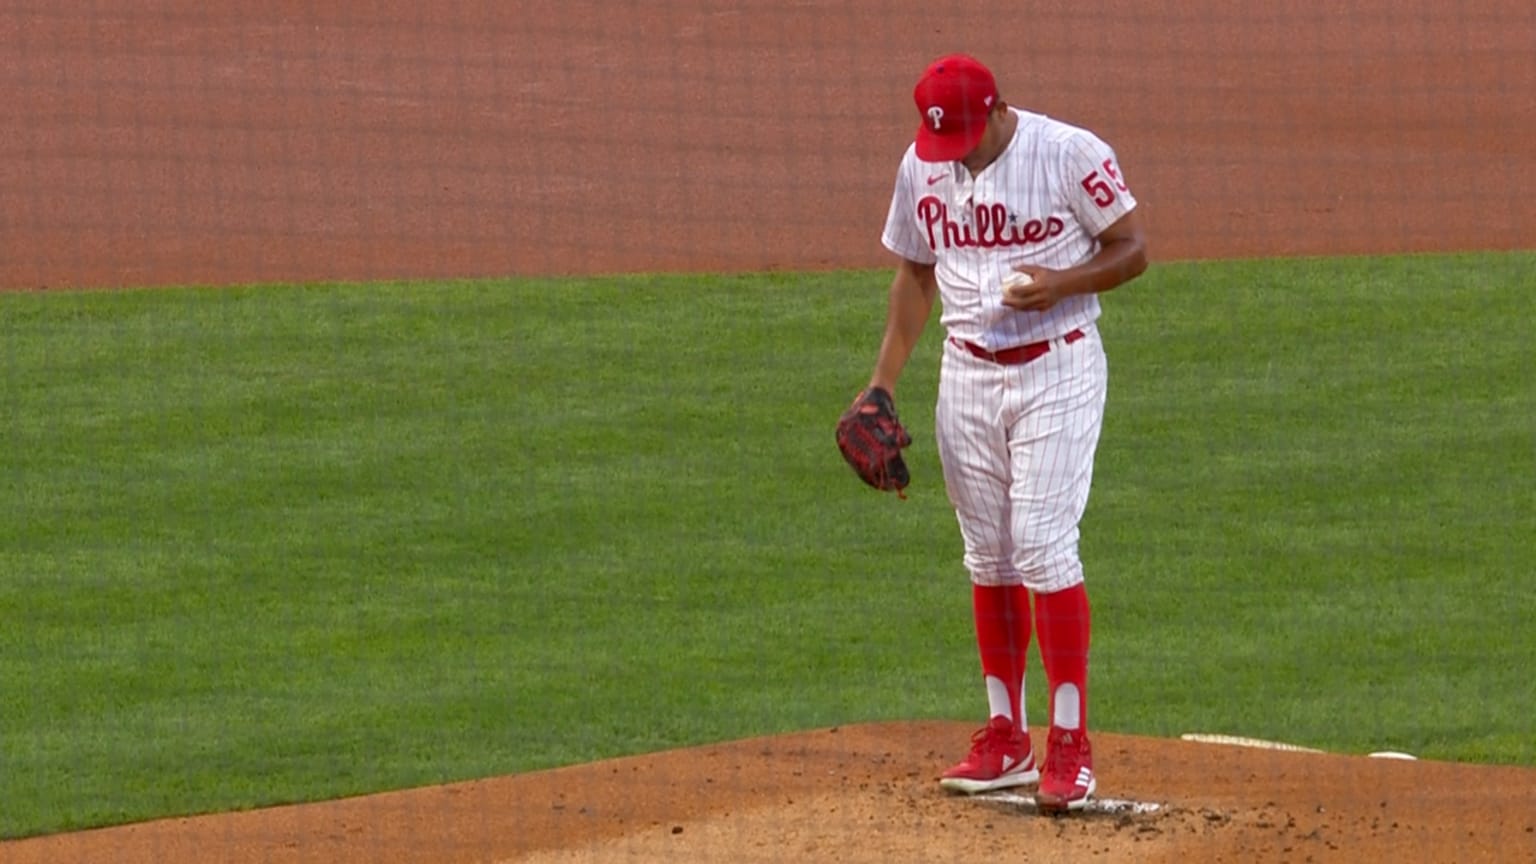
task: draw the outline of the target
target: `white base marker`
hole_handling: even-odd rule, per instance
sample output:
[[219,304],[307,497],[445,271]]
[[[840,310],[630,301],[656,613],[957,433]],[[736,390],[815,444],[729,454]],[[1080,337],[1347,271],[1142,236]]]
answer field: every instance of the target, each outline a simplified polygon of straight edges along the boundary
[[1286,743],[1248,737],[1219,734],[1193,733],[1186,733],[1180,736],[1181,740],[1202,743],[1249,747],[1253,748],[1308,753],[1324,753],[1325,751],[1300,745]]

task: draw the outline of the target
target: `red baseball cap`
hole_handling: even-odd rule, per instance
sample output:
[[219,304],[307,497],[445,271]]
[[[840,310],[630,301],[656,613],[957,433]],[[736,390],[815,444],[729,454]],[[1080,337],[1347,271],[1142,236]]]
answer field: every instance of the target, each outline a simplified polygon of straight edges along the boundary
[[944,162],[958,160],[974,150],[984,134],[988,118],[999,97],[994,76],[985,65],[967,54],[954,54],[939,58],[927,67],[914,89],[914,99],[922,121],[916,135],[917,157],[928,162]]

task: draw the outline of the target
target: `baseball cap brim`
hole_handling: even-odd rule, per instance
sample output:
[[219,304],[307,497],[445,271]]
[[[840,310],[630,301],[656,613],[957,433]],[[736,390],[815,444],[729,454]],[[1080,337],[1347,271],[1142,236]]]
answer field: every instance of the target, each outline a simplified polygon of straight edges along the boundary
[[946,134],[935,131],[925,124],[919,125],[915,139],[917,156],[924,162],[949,162],[962,159],[977,147],[985,133],[986,122],[973,123],[969,128],[960,128]]

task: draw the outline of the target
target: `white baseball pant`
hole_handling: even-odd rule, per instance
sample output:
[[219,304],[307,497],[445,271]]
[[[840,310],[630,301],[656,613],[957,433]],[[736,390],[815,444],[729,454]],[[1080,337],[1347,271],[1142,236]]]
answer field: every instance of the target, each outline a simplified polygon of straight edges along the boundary
[[1107,362],[1096,326],[1082,326],[1083,337],[1069,343],[1062,337],[1052,340],[1049,353],[1021,365],[1003,365],[976,356],[947,338],[942,359],[936,413],[936,436],[948,495],[955,510],[965,545],[964,563],[975,585],[1024,584],[1037,593],[1053,593],[1084,581],[1078,552],[1079,524],[1086,507],[1107,392]]

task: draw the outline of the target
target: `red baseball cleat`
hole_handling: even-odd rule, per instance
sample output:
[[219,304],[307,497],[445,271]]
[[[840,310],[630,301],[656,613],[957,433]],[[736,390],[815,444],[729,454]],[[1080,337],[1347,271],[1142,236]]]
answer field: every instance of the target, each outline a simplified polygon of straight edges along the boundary
[[1078,730],[1066,730],[1054,726],[1049,730],[1044,773],[1035,797],[1038,810],[1045,814],[1058,814],[1084,809],[1097,788],[1093,772],[1091,748],[1086,734]]
[[941,774],[940,785],[947,790],[970,794],[1036,783],[1040,776],[1036,766],[1029,737],[1006,717],[1000,715],[992,718],[987,725],[972,736],[972,747],[966,759]]

